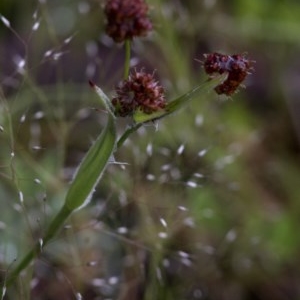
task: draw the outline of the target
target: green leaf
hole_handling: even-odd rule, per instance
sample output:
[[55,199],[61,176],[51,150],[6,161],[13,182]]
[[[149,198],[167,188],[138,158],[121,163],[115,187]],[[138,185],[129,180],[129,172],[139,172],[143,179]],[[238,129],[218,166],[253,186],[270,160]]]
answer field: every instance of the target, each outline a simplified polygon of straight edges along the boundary
[[105,107],[112,116],[114,116],[114,107],[113,107],[111,102],[108,96],[104,93],[102,89],[96,85],[91,81],[89,81],[90,86],[94,89],[97,94],[98,94],[99,98],[104,105]]
[[151,114],[146,114],[139,110],[134,113],[133,117],[135,124],[143,123],[156,120],[166,116],[178,110],[188,103],[191,100],[196,97],[205,95],[208,91],[212,90],[219,84],[224,81],[228,74],[223,74],[212,79],[208,79],[207,81],[181,96],[167,103],[165,109],[155,112]]
[[[106,167],[107,164],[115,149],[116,139],[115,117],[114,116],[110,109],[108,109],[108,120],[106,126],[89,150],[85,156],[76,173],[67,193],[65,201],[65,206],[72,211],[80,208],[86,204],[89,200]],[[99,87],[94,86],[95,90],[105,105],[109,103],[109,99],[102,91]]]

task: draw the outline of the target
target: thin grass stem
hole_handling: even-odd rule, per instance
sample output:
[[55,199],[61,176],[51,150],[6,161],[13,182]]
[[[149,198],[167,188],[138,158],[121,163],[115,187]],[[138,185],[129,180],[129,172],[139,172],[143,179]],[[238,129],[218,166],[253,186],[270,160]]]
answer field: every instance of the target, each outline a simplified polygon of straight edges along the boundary
[[124,72],[124,77],[125,81],[127,79],[129,75],[130,65],[131,48],[131,42],[128,38],[125,42],[125,55]]

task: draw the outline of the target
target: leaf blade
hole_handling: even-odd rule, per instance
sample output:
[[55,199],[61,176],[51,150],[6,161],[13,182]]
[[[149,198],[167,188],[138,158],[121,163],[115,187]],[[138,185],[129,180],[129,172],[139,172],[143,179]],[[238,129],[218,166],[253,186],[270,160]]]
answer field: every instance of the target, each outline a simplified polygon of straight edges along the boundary
[[214,77],[216,78],[209,79],[203,83],[197,86],[188,92],[169,102],[167,104],[164,110],[157,111],[151,114],[146,114],[140,111],[135,112],[133,116],[134,121],[136,124],[143,123],[156,120],[166,116],[178,110],[185,105],[191,100],[197,96],[200,96],[215,88],[221,82],[225,80],[227,73],[222,75]]
[[101,178],[104,171],[110,158],[114,152],[117,138],[115,122],[115,117],[109,106],[110,100],[99,87],[90,82],[90,84],[98,95],[108,110],[108,119],[105,127],[88,151],[83,159],[76,172],[67,193],[64,206],[73,211],[82,207],[87,204],[93,192],[95,187]]

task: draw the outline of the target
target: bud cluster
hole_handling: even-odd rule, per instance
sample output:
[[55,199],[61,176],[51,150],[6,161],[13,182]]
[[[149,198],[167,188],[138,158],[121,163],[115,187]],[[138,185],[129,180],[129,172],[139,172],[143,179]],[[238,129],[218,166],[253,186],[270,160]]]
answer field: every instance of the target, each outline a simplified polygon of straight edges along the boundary
[[145,36],[152,28],[152,24],[147,15],[148,11],[148,5],[142,0],[108,0],[105,6],[104,11],[107,21],[106,29],[106,33],[116,42],[122,42],[128,39],[130,40],[136,37]]
[[124,80],[117,86],[116,91],[116,96],[112,99],[112,103],[115,109],[115,115],[123,117],[132,115],[135,111],[139,110],[146,114],[150,114],[161,109],[164,109],[166,105],[166,102],[164,94],[164,90],[154,78],[154,74],[145,73],[143,70],[139,71],[135,71],[130,74],[128,79]]
[[228,96],[232,95],[237,89],[241,84],[252,69],[252,61],[248,60],[244,55],[237,54],[233,55],[226,55],[215,52],[210,54],[205,54],[204,68],[206,73],[211,76],[218,74],[228,73],[227,78],[222,83],[215,87],[215,91],[219,94],[224,94]]

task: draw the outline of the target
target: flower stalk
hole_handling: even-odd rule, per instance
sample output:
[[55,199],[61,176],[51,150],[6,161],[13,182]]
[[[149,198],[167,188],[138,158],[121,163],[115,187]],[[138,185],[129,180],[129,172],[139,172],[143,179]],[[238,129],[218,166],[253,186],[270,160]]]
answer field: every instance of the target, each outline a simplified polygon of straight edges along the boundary
[[124,80],[128,79],[130,68],[131,51],[131,42],[128,38],[125,42],[125,54],[124,71]]

